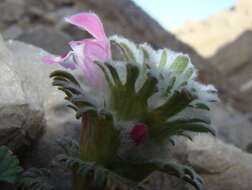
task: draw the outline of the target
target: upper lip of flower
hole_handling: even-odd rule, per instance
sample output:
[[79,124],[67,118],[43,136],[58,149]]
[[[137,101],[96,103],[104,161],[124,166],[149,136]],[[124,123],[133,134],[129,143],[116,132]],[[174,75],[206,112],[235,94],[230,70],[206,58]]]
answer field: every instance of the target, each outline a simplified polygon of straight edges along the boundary
[[72,16],[68,17],[65,18],[65,21],[78,27],[89,32],[95,39],[104,40],[108,39],[107,38],[102,24],[99,18],[96,14],[92,13],[87,13],[83,12],[85,13],[79,13]]
[[[85,39],[80,41],[71,41],[69,44],[72,48],[77,45],[81,45],[85,46],[86,50],[94,57],[91,58],[100,58],[107,59],[111,58],[110,42],[105,33],[104,30],[103,26],[99,18],[96,14],[92,13],[80,13],[66,18],[65,19],[68,23],[72,24],[80,28],[80,29],[88,31],[94,38]],[[96,49],[91,49],[95,46]],[[84,56],[89,56],[89,54],[88,54]]]

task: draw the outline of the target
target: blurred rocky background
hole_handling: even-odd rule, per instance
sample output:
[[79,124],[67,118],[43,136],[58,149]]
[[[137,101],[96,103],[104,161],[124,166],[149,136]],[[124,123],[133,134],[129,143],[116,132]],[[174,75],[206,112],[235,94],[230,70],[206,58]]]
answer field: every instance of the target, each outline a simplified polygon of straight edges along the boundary
[[[189,54],[193,62],[200,71],[200,80],[215,84],[219,91],[222,102],[212,107],[213,124],[218,132],[218,140],[208,136],[197,136],[193,142],[185,142],[175,147],[177,151],[173,153],[180,161],[191,164],[204,178],[206,182],[206,190],[252,190],[252,124],[252,0],[239,0],[235,7],[201,22],[190,23],[176,30],[169,32],[162,27],[142,10],[129,0],[0,0],[0,7],[0,52],[0,145],[4,144],[9,146],[22,157],[22,162],[25,167],[37,166],[51,168],[58,179],[52,178],[52,183],[56,184],[59,190],[70,190],[70,183],[63,179],[69,178],[69,174],[51,167],[51,159],[61,151],[57,145],[57,139],[64,136],[78,138],[78,132],[79,122],[75,120],[71,111],[65,108],[62,94],[50,85],[49,73],[58,68],[57,66],[49,67],[41,64],[41,56],[47,52],[61,54],[68,50],[68,41],[85,38],[88,34],[65,23],[63,17],[82,11],[95,11],[103,21],[108,35],[119,34],[138,42],[148,42],[155,48],[165,47]],[[191,188],[184,185],[180,185],[176,179],[166,177],[159,174],[155,174],[146,188],[153,189],[173,189],[186,190]]]
[[174,35],[180,40],[186,43],[195,49],[197,53],[209,61],[209,63],[219,71],[225,78],[227,80],[231,82],[232,86],[237,86],[238,88],[234,95],[234,100],[238,108],[247,114],[251,119],[252,107],[252,50],[251,46],[252,42],[252,0],[237,0],[235,6],[228,10],[221,12],[216,15],[212,16],[205,20],[196,22],[190,22],[179,28],[173,31]]

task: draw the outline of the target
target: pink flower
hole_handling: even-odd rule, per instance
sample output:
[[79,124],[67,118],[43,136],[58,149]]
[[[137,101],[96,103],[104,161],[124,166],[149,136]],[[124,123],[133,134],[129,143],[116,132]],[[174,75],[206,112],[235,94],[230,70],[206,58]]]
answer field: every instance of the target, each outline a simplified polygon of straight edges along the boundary
[[69,44],[72,50],[62,56],[54,57],[51,55],[43,57],[43,62],[49,64],[53,64],[57,63],[61,65],[66,68],[73,69],[79,66],[83,70],[85,79],[88,83],[90,85],[99,89],[104,88],[104,78],[103,74],[97,65],[92,62],[97,61],[101,61],[103,62],[107,60],[111,59],[111,51],[110,44],[109,40],[106,35],[102,24],[99,18],[96,14],[92,13],[81,13],[65,18],[67,22],[76,26],[83,30],[85,30],[90,33],[94,38],[84,39],[80,41],[71,41]]
[[148,129],[146,125],[142,123],[137,123],[132,129],[130,132],[130,137],[134,142],[137,145],[145,141],[148,136]]

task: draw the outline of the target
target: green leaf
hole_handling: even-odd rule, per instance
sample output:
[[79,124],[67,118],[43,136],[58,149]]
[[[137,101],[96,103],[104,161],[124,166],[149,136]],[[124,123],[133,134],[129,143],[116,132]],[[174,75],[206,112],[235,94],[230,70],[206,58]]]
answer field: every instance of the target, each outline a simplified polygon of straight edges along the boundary
[[83,91],[78,85],[68,82],[70,81],[65,81],[54,79],[52,85],[55,86],[63,87],[60,89],[64,88],[63,89],[67,90],[73,94],[82,94],[83,92]]
[[114,82],[111,75],[113,74],[108,70],[107,66],[106,68],[106,63],[101,63],[97,61],[93,62],[101,69],[105,77],[107,82],[111,89],[112,88],[113,88],[114,84],[115,80]]
[[[110,170],[101,166],[97,165],[93,162],[88,162],[81,160],[78,158],[63,154],[57,156],[55,161],[59,163],[59,166],[61,166],[65,169],[68,169],[72,171],[76,177],[78,177],[82,181],[88,179],[87,181],[96,189],[105,189],[103,188],[107,187],[110,189],[122,189],[122,187],[126,187],[130,189],[134,189],[138,186],[134,182],[126,178],[119,175],[112,170]],[[88,185],[90,184],[86,184],[84,185]]]
[[169,82],[167,88],[166,86],[166,91],[165,95],[168,96],[170,94],[173,87],[176,81],[176,77],[175,76],[171,78]]
[[82,117],[83,114],[89,112],[95,113],[96,114],[97,113],[95,108],[94,107],[86,106],[84,107],[82,107],[77,110],[76,115],[76,117],[78,120],[81,116]]
[[7,147],[3,146],[1,146],[0,149],[0,182],[3,182],[14,183],[20,175],[22,169],[19,165],[19,161],[18,160]]
[[93,184],[96,190],[97,189],[103,189],[105,187],[107,180],[107,170],[105,170],[101,168],[100,169],[99,167],[95,169],[94,174],[94,184]]
[[125,86],[129,89],[134,92],[135,90],[135,84],[140,72],[138,67],[136,65],[132,64],[127,64],[126,67],[127,73],[127,77]]
[[195,187],[195,189],[199,190],[203,190],[203,179],[191,168],[185,165],[178,164],[172,161],[168,162],[165,162],[161,160],[148,161],[144,161],[138,162],[137,161],[133,162],[125,160],[119,160],[114,162],[113,162],[114,170],[119,167],[119,171],[123,169],[125,169],[121,172],[128,175],[125,176],[129,178],[129,179],[138,180],[144,179],[150,174],[154,171],[160,171],[177,177],[187,182]]
[[206,133],[210,133],[214,136],[216,136],[216,132],[211,126],[202,124],[200,123],[190,123],[182,125],[181,125],[178,127],[182,130],[187,131],[197,132]]
[[209,117],[204,115],[200,115],[199,113],[194,114],[196,113],[188,113],[187,115],[183,116],[181,116],[175,119],[171,119],[166,122],[168,123],[172,123],[174,125],[190,123],[198,123],[211,124],[211,121]]
[[82,94],[78,95],[75,95],[72,97],[68,99],[71,103],[73,103],[76,107],[81,108],[87,106],[91,107],[95,107],[88,99],[87,97],[86,97]]
[[157,85],[158,81],[156,77],[155,77],[149,73],[147,76],[147,78],[140,90],[137,93],[138,97],[139,96],[145,100],[146,100],[153,95],[158,91]]
[[167,51],[168,50],[164,49],[161,55],[160,63],[159,66],[162,67],[166,65],[167,61],[167,56],[168,58]]
[[67,80],[72,82],[77,85],[79,85],[79,83],[71,73],[61,70],[57,70],[55,71],[50,74],[50,78],[55,78],[55,77],[67,79]]
[[169,122],[164,125],[165,126],[153,128],[150,131],[150,137],[154,140],[158,142],[160,142],[167,138],[171,137],[172,136],[185,136],[186,132],[191,132],[206,133],[210,133],[214,136],[216,136],[216,131],[209,125],[207,125],[203,123],[179,123],[173,122],[175,123]]
[[186,68],[188,64],[189,60],[187,56],[183,56],[181,55],[177,57],[174,61],[170,67],[170,69],[175,71],[176,74],[180,74],[183,73]]
[[192,107],[199,109],[210,111],[210,109],[207,104],[201,103],[197,103]]
[[171,136],[169,139],[168,137],[168,142],[172,143],[170,144],[174,146],[175,146],[175,141]]
[[49,184],[50,174],[48,170],[43,168],[40,169],[36,168],[31,168],[23,173],[21,177],[19,179],[17,183],[17,185],[18,189],[23,190],[52,190],[54,189],[52,185]]
[[126,61],[132,62],[136,62],[136,60],[134,54],[131,50],[129,46],[126,44],[122,42],[118,42],[114,40],[113,41],[120,49],[122,53],[124,58],[125,58]]
[[193,68],[190,68],[186,69],[186,70],[183,75],[184,79],[185,80],[189,80],[193,74],[194,70]]
[[64,154],[60,154],[59,156],[58,154],[54,160],[54,164],[58,165],[59,166],[64,169],[68,169],[73,171],[74,172],[79,169],[80,160],[76,157],[72,155]]
[[175,91],[171,97],[162,105],[157,108],[156,108],[150,112],[150,117],[158,118],[159,122],[162,122],[168,119],[168,118],[177,114],[183,110],[187,107],[188,107],[190,103],[194,100],[194,98],[190,93],[190,92],[185,89],[184,89],[180,91]]
[[90,163],[92,164],[86,163],[81,161],[79,164],[78,168],[76,173],[84,177],[90,176],[90,175],[94,173],[94,164]]
[[147,50],[142,47],[141,46],[142,53],[143,51],[144,58],[144,62],[147,62],[150,58],[150,56]]
[[79,157],[80,155],[80,151],[79,142],[77,142],[77,141],[70,138],[69,138],[65,137],[67,138],[62,138],[58,140],[57,141],[58,145],[63,149],[66,155],[74,157]]
[[156,126],[153,126],[150,130],[150,137],[155,141],[160,142],[167,138],[169,138],[174,135],[187,137],[185,134],[188,132],[196,132],[211,133],[212,135],[216,135],[214,129],[210,126],[211,122],[209,116],[200,112],[197,112],[193,109],[189,108],[172,117],[167,120],[160,123]]
[[204,182],[202,178],[191,168],[189,166],[178,164],[174,162],[169,162],[165,163],[161,162],[156,162],[155,165],[157,166],[158,170],[164,172],[168,174],[173,175],[181,179],[182,179],[190,184],[195,187],[196,190],[203,190],[203,184]]
[[112,65],[108,63],[105,63],[105,65],[108,69],[109,70],[111,75],[113,79],[115,84],[120,85],[122,85],[119,75],[115,67]]
[[185,133],[187,132],[183,132],[180,134],[179,135],[184,137],[190,140],[191,141],[193,141],[193,139],[190,135],[190,134]]
[[70,104],[66,105],[66,106],[74,110],[75,111],[79,110],[78,109],[77,107],[71,104]]
[[73,95],[71,91],[66,89],[62,87],[58,87],[58,91],[59,90],[64,92],[66,96],[65,99],[67,99],[73,96]]

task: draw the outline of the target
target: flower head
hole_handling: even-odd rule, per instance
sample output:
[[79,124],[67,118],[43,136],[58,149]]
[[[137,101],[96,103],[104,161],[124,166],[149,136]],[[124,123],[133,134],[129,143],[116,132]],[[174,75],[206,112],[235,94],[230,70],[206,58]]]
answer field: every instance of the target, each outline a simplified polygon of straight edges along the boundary
[[[91,13],[81,13],[65,19],[70,23],[90,33],[94,38],[69,42],[72,50],[65,55],[60,57],[43,59],[48,63],[58,63],[68,68],[73,69],[80,67],[84,73],[84,77],[89,83],[89,87],[99,89],[106,87],[103,91],[104,97],[83,88],[72,74],[62,71],[56,71],[51,74],[53,85],[57,86],[67,95],[66,99],[70,101],[71,106],[76,112],[76,116],[83,119],[83,131],[80,150],[84,160],[89,161],[95,161],[102,165],[111,167],[111,163],[119,163],[117,168],[111,168],[128,178],[141,178],[147,173],[135,171],[135,165],[139,164],[142,170],[143,163],[150,164],[152,170],[161,168],[163,172],[165,168],[173,168],[182,179],[184,174],[188,182],[199,189],[203,181],[192,171],[180,166],[167,164],[167,141],[174,143],[173,136],[181,136],[191,139],[190,134],[194,132],[209,133],[215,135],[215,131],[212,128],[208,113],[210,104],[218,100],[217,91],[212,85],[204,85],[197,81],[197,71],[187,55],[166,49],[155,50],[147,44],[136,44],[122,37],[114,36],[109,39],[105,35],[102,24],[97,16]],[[110,41],[114,42],[121,50],[122,60],[111,60]],[[159,163],[155,166],[157,159]],[[133,171],[136,175],[131,175]]]

